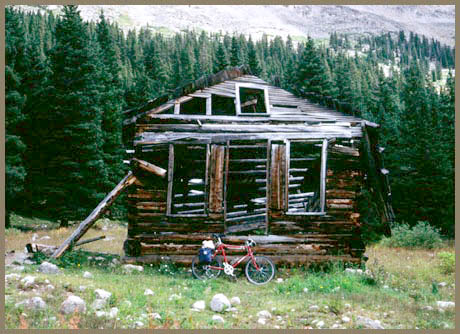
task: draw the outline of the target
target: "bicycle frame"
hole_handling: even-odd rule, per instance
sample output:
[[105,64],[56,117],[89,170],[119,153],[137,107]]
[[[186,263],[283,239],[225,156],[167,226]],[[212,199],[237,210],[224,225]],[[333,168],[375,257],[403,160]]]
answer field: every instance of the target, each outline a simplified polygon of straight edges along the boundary
[[[250,246],[245,246],[247,245],[242,246],[223,244],[225,243],[220,243],[215,252],[212,258],[213,259],[221,253],[224,259],[223,263],[229,263],[226,254],[225,249],[242,250],[246,249],[247,250],[247,254],[240,258],[232,264],[230,265],[234,268],[235,268],[241,263],[249,257],[258,271],[260,269],[255,260],[253,252]],[[225,269],[221,267],[209,266],[210,269],[219,270],[223,270]]]

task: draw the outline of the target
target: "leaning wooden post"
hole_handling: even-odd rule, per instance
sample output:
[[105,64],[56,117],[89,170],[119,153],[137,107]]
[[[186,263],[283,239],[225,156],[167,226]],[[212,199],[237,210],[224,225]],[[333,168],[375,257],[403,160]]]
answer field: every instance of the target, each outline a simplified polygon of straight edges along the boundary
[[119,183],[98,205],[91,213],[80,225],[62,244],[52,255],[53,258],[58,258],[69,248],[71,244],[79,240],[116,199],[121,193],[124,189],[130,185],[135,182],[136,178],[130,170],[128,173]]

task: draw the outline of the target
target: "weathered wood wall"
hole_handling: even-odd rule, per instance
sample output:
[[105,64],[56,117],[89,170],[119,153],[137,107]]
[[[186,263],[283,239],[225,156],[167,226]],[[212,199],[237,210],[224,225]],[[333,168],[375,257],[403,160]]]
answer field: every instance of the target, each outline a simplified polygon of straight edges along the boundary
[[[229,234],[223,241],[231,243],[240,243],[249,235],[259,243],[255,249],[258,254],[267,254],[277,263],[294,264],[340,259],[353,262],[359,262],[365,247],[361,241],[359,215],[356,206],[356,199],[363,183],[358,139],[338,141],[328,147],[326,182],[326,215],[286,214],[285,162],[286,152],[284,143],[271,143],[268,151],[269,165],[261,164],[268,171],[268,198],[267,235],[256,235],[249,230],[238,236]],[[211,233],[223,233],[233,226],[243,225],[248,223],[245,219],[238,221],[229,221],[225,219],[226,205],[226,186],[229,182],[224,172],[228,167],[229,158],[227,144],[209,146],[209,158],[200,162],[207,167],[208,181],[205,189],[208,213],[200,216],[193,214],[179,216],[167,215],[168,179],[140,168],[134,170],[137,180],[128,195],[130,207],[129,212],[128,238],[125,243],[126,262],[155,262],[169,260],[184,264],[189,263],[200,247],[202,241],[210,238]],[[173,151],[169,145],[147,145],[138,147],[135,154],[138,159],[151,162],[157,167],[167,169],[171,162],[170,155]],[[250,162],[260,164],[260,157]],[[247,162],[234,158],[238,163]]]

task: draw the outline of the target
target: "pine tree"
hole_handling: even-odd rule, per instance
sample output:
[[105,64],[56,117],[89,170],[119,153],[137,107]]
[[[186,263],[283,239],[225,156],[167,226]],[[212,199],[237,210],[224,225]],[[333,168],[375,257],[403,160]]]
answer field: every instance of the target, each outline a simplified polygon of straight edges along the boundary
[[261,73],[261,69],[255,46],[250,36],[248,43],[248,65],[252,74],[258,77]]
[[223,43],[219,43],[218,48],[216,54],[216,62],[214,68],[214,72],[217,72],[225,69],[229,66],[229,62],[227,56],[224,45]]
[[6,46],[5,51],[6,64],[5,73],[5,105],[6,109],[5,126],[6,133],[5,138],[5,146],[6,154],[5,159],[6,171],[5,175],[6,187],[6,213],[5,226],[10,227],[10,216],[11,210],[15,209],[15,203],[20,196],[24,188],[24,182],[26,175],[26,170],[24,164],[24,153],[26,148],[21,135],[21,126],[25,118],[23,111],[25,98],[21,90],[21,79],[18,62],[24,60],[25,37],[22,23],[18,13],[10,8],[6,8],[5,13],[5,42]]
[[241,60],[240,51],[239,45],[236,36],[233,36],[232,39],[231,48],[231,52],[230,65],[233,67],[237,66],[241,64]]
[[[103,158],[107,174],[107,184],[104,185],[105,192],[110,191],[119,181],[123,175],[124,168],[122,160],[123,159],[122,136],[122,119],[121,112],[123,107],[122,100],[122,94],[120,76],[120,61],[118,48],[115,44],[109,29],[109,26],[102,12],[96,28],[97,41],[101,51],[99,57],[102,61],[100,68],[100,81],[103,87],[101,87],[101,102],[102,122],[101,127],[103,139],[102,152],[99,152]],[[120,206],[115,206],[115,211],[120,210]]]
[[53,73],[51,80],[53,87],[51,100],[48,135],[43,144],[43,152],[48,162],[47,170],[42,172],[48,186],[44,189],[43,197],[47,199],[50,211],[57,217],[61,218],[61,223],[64,227],[69,219],[81,219],[93,209],[104,196],[104,186],[107,182],[107,175],[102,153],[103,135],[101,130],[102,112],[100,107],[101,89],[99,78],[97,56],[94,52],[95,45],[90,39],[86,28],[75,5],[68,5],[63,8],[63,18],[56,26],[56,45],[52,51],[51,56]]
[[297,90],[305,94],[313,94],[313,98],[319,99],[320,96],[325,95],[329,95],[330,90],[328,78],[324,64],[317,49],[315,48],[313,40],[309,37],[299,61],[297,71]]

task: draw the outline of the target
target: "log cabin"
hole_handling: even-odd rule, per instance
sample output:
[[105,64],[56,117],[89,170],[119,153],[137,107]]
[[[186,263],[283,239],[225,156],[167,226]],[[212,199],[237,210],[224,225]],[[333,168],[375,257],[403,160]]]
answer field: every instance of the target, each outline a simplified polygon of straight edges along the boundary
[[[236,67],[196,81],[179,88],[172,94],[149,101],[145,105],[125,112],[124,135],[131,171],[98,207],[103,208],[127,184],[128,224],[127,238],[124,243],[125,263],[154,263],[169,261],[181,264],[190,264],[204,240],[211,238],[212,233],[223,233],[225,243],[241,243],[249,237],[256,241],[255,253],[269,256],[275,263],[290,265],[337,260],[356,263],[362,262],[365,248],[361,233],[362,222],[358,202],[363,189],[369,191],[378,208],[379,219],[383,225],[394,220],[387,171],[383,166],[381,154],[383,150],[377,143],[378,125],[327,106],[298,97],[253,75],[244,67]],[[94,222],[103,210],[97,208],[85,222]],[[87,230],[90,225],[82,223],[81,230]],[[81,237],[76,230],[74,237]]]

